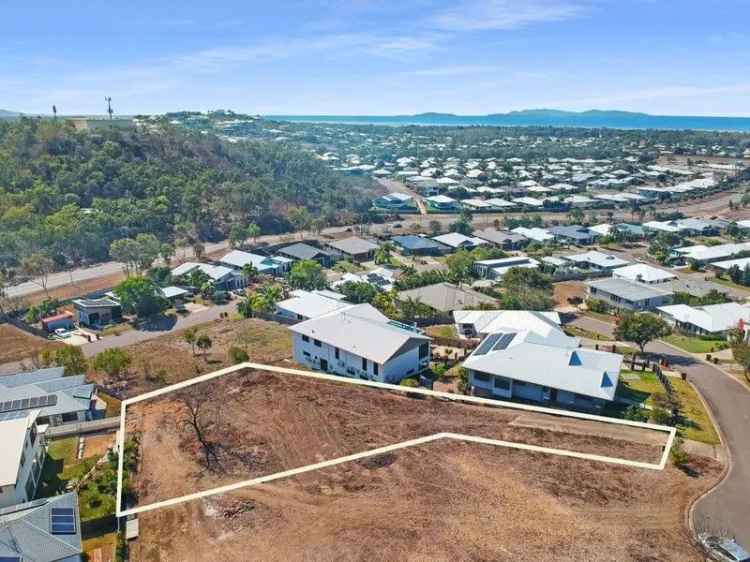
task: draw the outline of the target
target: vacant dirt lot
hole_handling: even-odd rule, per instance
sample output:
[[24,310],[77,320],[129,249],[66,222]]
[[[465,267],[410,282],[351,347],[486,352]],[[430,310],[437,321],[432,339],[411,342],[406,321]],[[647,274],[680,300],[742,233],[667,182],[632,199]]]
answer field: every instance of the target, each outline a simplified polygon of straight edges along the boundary
[[16,362],[31,358],[46,348],[60,347],[65,344],[50,341],[32,335],[8,324],[0,324],[0,365],[7,363]]
[[[709,460],[695,459],[692,466],[699,476],[690,477],[671,467],[664,471],[642,470],[460,442],[440,442],[340,466],[269,485],[150,512],[141,515],[141,537],[133,553],[136,560],[358,560],[699,560],[684,526],[684,513],[690,499],[717,479],[721,467]],[[217,457],[208,471],[196,434],[184,424],[187,408],[173,397],[141,403],[128,408],[128,432],[141,432],[142,462],[135,480],[141,505],[237,481],[441,431],[450,431],[654,462],[659,458],[665,435],[654,432],[498,409],[411,398],[389,392],[265,373],[251,373],[226,376],[192,388],[191,396],[208,396],[204,412],[214,412],[205,434],[215,440]]]
[[[289,367],[292,354],[291,336],[286,326],[273,322],[253,318],[234,320],[219,320],[198,326],[198,335],[207,334],[212,342],[211,348],[205,352],[196,348],[194,355],[190,345],[184,339],[184,329],[147,341],[130,346],[126,349],[132,358],[130,372],[125,379],[116,384],[129,397],[232,365],[228,352],[230,347],[238,347],[247,352],[251,361],[267,364],[283,364]],[[91,372],[90,376],[100,382],[105,382],[104,374]]]

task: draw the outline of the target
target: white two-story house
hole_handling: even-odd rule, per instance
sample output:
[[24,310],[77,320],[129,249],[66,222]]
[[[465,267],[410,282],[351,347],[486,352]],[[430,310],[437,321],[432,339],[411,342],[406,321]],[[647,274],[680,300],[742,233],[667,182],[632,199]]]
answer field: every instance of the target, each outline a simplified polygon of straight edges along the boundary
[[0,508],[6,507],[30,501],[34,498],[40,478],[45,457],[45,449],[42,442],[42,438],[38,433],[36,420],[38,415],[37,411],[13,411],[0,414]]
[[340,375],[388,383],[397,383],[406,377],[414,375],[428,368],[430,360],[430,338],[415,328],[389,319],[368,303],[346,307],[290,326],[293,336],[294,359],[299,363],[313,369]]

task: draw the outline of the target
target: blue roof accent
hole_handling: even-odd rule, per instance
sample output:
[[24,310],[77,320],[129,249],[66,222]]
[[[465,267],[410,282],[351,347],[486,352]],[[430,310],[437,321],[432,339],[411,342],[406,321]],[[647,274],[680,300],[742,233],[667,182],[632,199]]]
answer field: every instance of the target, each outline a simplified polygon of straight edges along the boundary
[[580,357],[576,351],[572,351],[569,362],[570,367],[571,366],[581,366],[582,362]]
[[413,235],[401,235],[392,237],[391,241],[408,250],[442,249],[443,245],[431,239]]
[[603,374],[601,387],[604,388],[608,388],[613,386],[613,382],[612,381],[606,372]]

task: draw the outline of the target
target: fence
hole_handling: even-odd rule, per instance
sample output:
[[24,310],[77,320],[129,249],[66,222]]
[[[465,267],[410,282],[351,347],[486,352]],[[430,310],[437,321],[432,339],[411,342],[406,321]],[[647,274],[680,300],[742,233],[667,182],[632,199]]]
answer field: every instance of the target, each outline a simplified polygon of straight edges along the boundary
[[51,438],[63,437],[114,429],[119,427],[119,417],[107,418],[83,422],[77,422],[48,427],[45,434],[46,437]]

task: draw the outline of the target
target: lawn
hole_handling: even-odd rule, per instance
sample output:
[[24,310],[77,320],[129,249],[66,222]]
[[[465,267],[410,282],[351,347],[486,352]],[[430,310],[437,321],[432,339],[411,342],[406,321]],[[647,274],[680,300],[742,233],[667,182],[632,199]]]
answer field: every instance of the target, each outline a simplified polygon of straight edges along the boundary
[[[48,497],[65,492],[69,482],[73,480],[79,480],[91,470],[96,464],[98,457],[90,457],[81,460],[77,460],[78,440],[77,436],[50,441],[40,483],[37,492],[37,497]],[[78,489],[80,514],[82,522],[100,519],[114,513],[115,501],[115,495],[107,486],[97,482],[100,478],[95,477]],[[97,473],[109,470],[108,464]]]
[[735,283],[730,279],[715,277],[710,281],[741,291],[746,292],[750,292],[750,287],[745,286],[741,285]]
[[115,558],[115,550],[117,542],[117,531],[112,531],[105,534],[83,540],[83,549],[89,560],[93,560],[94,551],[101,548],[101,558],[102,562],[112,562]]
[[332,269],[339,272],[344,273],[356,273],[361,272],[363,268],[359,265],[350,261],[343,260],[336,263]]
[[[696,391],[688,382],[678,378],[670,377],[671,383],[680,400],[683,419],[677,425],[680,434],[683,438],[710,444],[718,444],[720,441],[709,415]],[[655,374],[648,372],[622,370],[617,396],[650,406],[653,405],[653,395],[665,391]],[[624,375],[637,375],[639,380],[625,380],[621,377]]]
[[679,334],[671,334],[663,339],[668,343],[690,353],[699,353],[697,354],[711,353],[720,350],[720,346],[726,345],[726,341],[718,339],[714,340],[706,340],[696,337],[687,336]]
[[425,331],[429,336],[443,338],[452,339],[456,339],[457,337],[455,326],[451,324],[447,325],[436,325],[427,327]]
[[598,340],[611,341],[611,339],[603,334],[575,326],[571,325],[568,325],[563,328],[565,333],[570,336],[584,338],[594,340]]
[[105,417],[116,417],[120,415],[121,407],[121,401],[118,399],[105,393],[100,391],[97,396],[108,405],[107,406],[105,414]]

